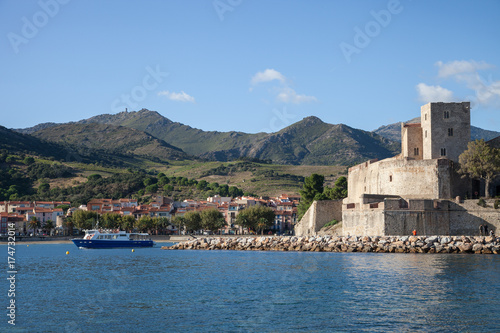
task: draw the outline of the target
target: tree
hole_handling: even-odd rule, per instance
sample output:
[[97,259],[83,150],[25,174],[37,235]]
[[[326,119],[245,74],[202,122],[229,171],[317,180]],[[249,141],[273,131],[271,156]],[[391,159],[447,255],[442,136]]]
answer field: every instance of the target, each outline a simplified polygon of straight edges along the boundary
[[275,214],[271,208],[259,205],[248,207],[239,212],[236,220],[236,224],[240,225],[240,226],[255,230],[260,230],[262,234],[265,229],[270,227],[274,224]]
[[33,237],[37,232],[38,228],[40,227],[40,223],[36,217],[34,216],[32,216],[29,223],[29,229],[33,229]]
[[324,191],[325,196],[330,200],[339,200],[347,197],[348,192],[347,191],[348,188],[347,183],[347,179],[345,176],[341,176],[336,180],[335,185],[333,188],[325,188]]
[[35,159],[33,157],[29,156],[28,156],[24,158],[23,163],[26,165],[31,165],[35,163]]
[[490,186],[491,182],[500,172],[500,149],[494,148],[485,143],[483,139],[468,143],[468,149],[459,156],[459,162],[460,164],[459,173],[470,176],[472,178],[477,179],[481,179],[485,181],[485,195],[488,199],[490,196]]
[[59,205],[54,208],[58,208],[62,209],[64,214],[66,214],[68,210],[71,206],[67,204],[61,204],[63,205]]
[[117,214],[110,213],[107,213],[103,214],[100,221],[100,225],[104,228],[108,229],[112,229],[119,228],[121,223],[121,216]]
[[196,211],[191,211],[189,212],[188,212],[184,215],[186,230],[193,232],[202,228],[202,221],[200,213]]
[[156,231],[156,234],[158,234],[158,230],[163,234],[170,224],[170,222],[168,218],[166,217],[155,217],[154,219],[153,217],[154,227]]
[[157,183],[159,187],[162,187],[170,182],[170,179],[164,175],[162,176],[158,175],[159,179],[158,177],[158,183]]
[[178,233],[180,236],[181,229],[184,224],[185,224],[185,220],[183,216],[174,216],[172,220],[172,223],[178,227]]
[[89,181],[94,181],[102,179],[102,176],[99,174],[92,174],[88,176],[87,179]]
[[169,194],[174,191],[174,186],[168,184],[164,186],[163,189],[166,194]]
[[305,178],[303,188],[304,189],[300,191],[301,196],[301,200],[303,199],[307,201],[312,201],[315,197],[318,193],[319,194],[323,193],[324,187],[323,188],[324,179],[324,175],[313,174],[310,176]]
[[72,236],[73,234],[74,223],[73,222],[72,216],[68,216],[70,217],[67,217],[65,223],[64,223],[68,232],[68,235]]
[[223,215],[218,209],[215,208],[211,209],[205,210],[200,213],[201,219],[201,224],[203,229],[209,230],[214,232],[221,228],[223,228],[226,224],[226,222]]
[[121,218],[121,223],[120,228],[125,231],[132,231],[136,223],[136,219],[131,215],[126,215]]
[[208,184],[207,181],[203,180],[202,180],[200,181],[199,181],[196,187],[198,190],[203,191],[207,188]]
[[145,232],[154,228],[154,222],[152,218],[148,216],[144,216],[140,218],[136,225],[136,228],[141,232]]
[[51,234],[51,230],[55,227],[54,224],[52,220],[48,220],[45,224],[43,228],[43,230],[48,234],[46,235],[50,235]]
[[80,210],[75,210],[77,211],[73,212],[72,217],[73,222],[76,227],[83,230],[88,229],[92,229],[95,225],[96,220],[97,222],[98,216],[97,212]]
[[148,193],[152,194],[158,192],[158,185],[156,184],[150,184],[152,185],[148,185],[145,189],[145,192]]
[[235,198],[243,195],[243,191],[237,187],[236,186],[233,186],[229,187],[229,196]]
[[316,174],[312,174],[311,176],[305,178],[303,188],[300,192],[301,196],[301,200],[298,209],[298,217],[300,220],[310,206],[314,200],[323,200],[327,198],[322,196],[324,189],[323,185],[324,181],[324,176]]
[[38,188],[38,194],[42,196],[48,194],[50,189],[50,185],[49,184],[44,182],[45,183],[41,183]]

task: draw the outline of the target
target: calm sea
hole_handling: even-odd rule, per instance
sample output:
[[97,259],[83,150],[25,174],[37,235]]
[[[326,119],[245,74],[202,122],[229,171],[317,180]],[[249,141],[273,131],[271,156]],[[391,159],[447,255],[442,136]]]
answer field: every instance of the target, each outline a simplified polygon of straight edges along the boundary
[[[330,253],[209,251],[165,251],[158,248],[140,249],[79,250],[72,244],[17,244],[16,260],[18,271],[16,285],[16,327],[8,325],[5,309],[0,331],[17,332],[500,332],[500,256],[490,255]],[[8,290],[8,282],[4,279],[0,285],[5,296]],[[7,266],[7,247],[2,245],[0,250]],[[4,295],[4,306],[8,305]]]

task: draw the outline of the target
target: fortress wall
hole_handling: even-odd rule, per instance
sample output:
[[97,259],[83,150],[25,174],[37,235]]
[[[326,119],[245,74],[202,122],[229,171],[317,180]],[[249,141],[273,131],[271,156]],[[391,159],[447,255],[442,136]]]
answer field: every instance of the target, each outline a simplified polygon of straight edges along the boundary
[[477,206],[477,200],[467,200],[461,204],[450,200],[409,200],[409,209],[398,209],[395,200],[386,199],[384,203],[380,203],[378,207],[370,210],[370,204],[363,205],[357,204],[355,208],[349,209],[344,204],[343,219],[343,235],[372,236],[411,235],[413,230],[416,230],[418,235],[453,235],[457,236],[464,235],[479,235],[479,228],[480,224],[487,225],[489,229],[500,235],[500,209],[493,209],[494,200],[487,200],[487,208]]
[[351,235],[356,235],[360,236],[365,235],[385,235],[384,224],[385,224],[384,217],[384,211],[383,207],[378,209],[343,209],[342,216],[342,232],[344,236]]
[[453,235],[462,235],[466,234],[477,235],[479,234],[479,226],[482,224],[488,226],[488,230],[493,230],[496,234],[500,234],[500,209],[493,209],[495,199],[486,200],[487,207],[481,207],[477,205],[478,200],[474,199],[475,200],[466,200],[462,203],[458,204],[454,202],[450,202],[450,233]]
[[311,236],[316,235],[319,230],[326,224],[334,219],[342,222],[342,200],[323,200],[321,201],[314,201],[297,225],[294,228],[296,236]]
[[422,198],[426,199],[451,198],[450,181],[450,163],[446,160],[416,160],[398,159],[395,158],[383,160],[375,163],[364,163],[349,169],[348,190],[349,196],[348,201],[353,203],[358,202],[362,194],[400,195],[406,198]]
[[395,211],[385,212],[385,231],[384,235],[411,235],[413,230],[416,230],[419,235],[450,235],[450,211],[412,211]]

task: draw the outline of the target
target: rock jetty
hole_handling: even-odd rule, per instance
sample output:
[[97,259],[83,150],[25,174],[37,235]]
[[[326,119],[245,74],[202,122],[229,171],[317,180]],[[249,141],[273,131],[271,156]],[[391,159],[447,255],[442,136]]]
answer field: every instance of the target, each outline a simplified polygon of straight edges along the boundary
[[324,252],[364,252],[387,253],[465,253],[488,254],[500,254],[500,238],[488,236],[384,236],[377,237],[333,236],[299,237],[295,236],[265,236],[261,237],[215,237],[199,238],[181,242],[171,246],[163,246],[162,249],[169,250],[235,250],[258,251],[301,251]]

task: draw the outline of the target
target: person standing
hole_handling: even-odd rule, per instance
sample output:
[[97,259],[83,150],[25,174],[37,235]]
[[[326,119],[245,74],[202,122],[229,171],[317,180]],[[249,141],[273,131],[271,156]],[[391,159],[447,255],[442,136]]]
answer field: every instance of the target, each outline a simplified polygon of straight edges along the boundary
[[488,227],[485,223],[484,228],[484,236],[487,236],[488,234]]
[[415,228],[412,232],[413,236],[416,236],[417,234],[417,232]]
[[484,232],[484,227],[482,224],[479,226],[480,236],[483,236]]

